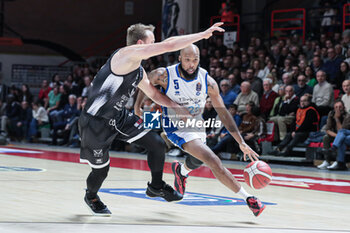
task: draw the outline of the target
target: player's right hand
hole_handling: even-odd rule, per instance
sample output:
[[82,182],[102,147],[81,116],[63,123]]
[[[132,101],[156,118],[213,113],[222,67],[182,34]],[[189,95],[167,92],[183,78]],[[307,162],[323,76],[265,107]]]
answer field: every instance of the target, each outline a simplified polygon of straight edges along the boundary
[[220,26],[224,24],[223,22],[220,22],[216,23],[209,28],[205,31],[203,33],[203,38],[206,39],[210,38],[213,34],[213,32],[217,31],[220,32],[224,32],[226,31],[222,28]]
[[182,106],[179,106],[176,108],[175,109],[176,114],[178,117],[179,118],[185,122],[186,122],[188,118],[189,119],[193,116],[189,113],[188,109]]

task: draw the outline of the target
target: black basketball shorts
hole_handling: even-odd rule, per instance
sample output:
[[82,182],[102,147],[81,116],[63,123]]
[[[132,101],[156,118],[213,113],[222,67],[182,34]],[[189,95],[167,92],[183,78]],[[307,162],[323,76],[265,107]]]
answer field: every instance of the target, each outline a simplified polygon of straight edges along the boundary
[[79,130],[81,139],[80,162],[83,163],[87,163],[93,168],[99,169],[109,165],[110,161],[109,154],[109,150],[112,142],[116,139],[131,143],[139,139],[151,130],[144,129],[143,120],[139,117],[131,113],[126,114],[123,119],[108,119],[91,115],[83,111],[79,119]]

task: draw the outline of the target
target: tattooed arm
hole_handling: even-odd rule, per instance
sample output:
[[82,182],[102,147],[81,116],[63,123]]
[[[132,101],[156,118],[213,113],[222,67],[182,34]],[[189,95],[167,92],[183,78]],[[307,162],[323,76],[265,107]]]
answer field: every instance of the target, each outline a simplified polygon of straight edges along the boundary
[[[150,82],[153,86],[155,86],[159,85],[165,89],[167,86],[168,78],[167,73],[165,68],[159,68],[155,70],[154,70],[147,75],[149,76],[147,76]],[[143,113],[141,106],[145,96],[145,94],[140,88],[139,90],[136,101],[135,100],[134,108],[135,114],[139,116],[140,117],[142,117]]]
[[226,108],[223,101],[221,96],[220,95],[218,86],[216,82],[212,77],[209,76],[207,77],[208,93],[211,99],[213,106],[218,114],[219,117],[222,122],[231,135],[232,135],[237,142],[239,144],[240,148],[244,154],[244,160],[246,160],[246,155],[247,157],[247,154],[251,161],[257,160],[259,155],[255,152],[247,145],[242,137],[234,120],[232,116]]

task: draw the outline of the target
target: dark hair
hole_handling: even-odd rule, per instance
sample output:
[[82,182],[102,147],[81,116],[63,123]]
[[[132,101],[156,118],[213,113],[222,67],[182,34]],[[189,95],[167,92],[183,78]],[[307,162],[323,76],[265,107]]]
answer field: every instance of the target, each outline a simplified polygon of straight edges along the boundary
[[228,107],[230,108],[234,108],[236,111],[238,108],[239,107],[235,104],[232,104]]

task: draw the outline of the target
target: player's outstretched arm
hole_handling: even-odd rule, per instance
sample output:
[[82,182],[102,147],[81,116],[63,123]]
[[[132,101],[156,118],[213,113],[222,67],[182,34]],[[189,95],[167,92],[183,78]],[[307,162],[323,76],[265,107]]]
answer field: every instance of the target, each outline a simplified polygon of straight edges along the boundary
[[191,116],[186,108],[183,107],[172,101],[170,98],[163,94],[153,86],[147,76],[146,72],[144,70],[143,78],[141,81],[138,86],[140,90],[157,104],[163,106],[175,109],[176,113],[184,120],[190,117]]
[[207,39],[212,36],[213,32],[217,31],[224,32],[224,29],[220,27],[223,23],[221,22],[215,24],[206,30],[202,32],[187,35],[177,36],[171,37],[163,41],[158,43],[148,44],[138,44],[130,46],[123,48],[120,52],[124,54],[125,56],[129,56],[131,59],[142,60],[158,55],[169,52],[177,51],[186,47],[193,43],[194,43],[202,39]]
[[246,156],[248,156],[252,162],[253,161],[258,160],[259,155],[247,145],[242,137],[234,120],[232,116],[228,111],[225,106],[221,96],[220,95],[218,86],[215,80],[209,76],[208,77],[208,93],[211,99],[213,106],[217,112],[220,119],[226,128],[234,138],[237,142],[239,144],[240,148],[244,154],[244,160],[246,160]]

